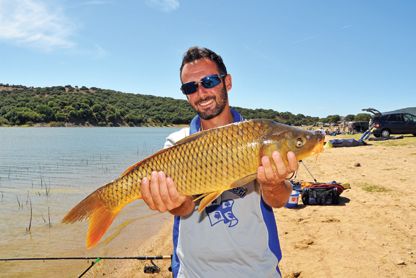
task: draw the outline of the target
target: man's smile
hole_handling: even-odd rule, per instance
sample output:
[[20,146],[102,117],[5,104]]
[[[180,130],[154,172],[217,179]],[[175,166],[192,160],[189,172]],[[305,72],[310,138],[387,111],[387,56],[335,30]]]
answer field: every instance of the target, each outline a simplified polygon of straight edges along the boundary
[[205,108],[210,106],[210,105],[214,104],[215,100],[215,98],[210,98],[208,99],[202,100],[198,102],[198,106],[202,107],[200,108]]

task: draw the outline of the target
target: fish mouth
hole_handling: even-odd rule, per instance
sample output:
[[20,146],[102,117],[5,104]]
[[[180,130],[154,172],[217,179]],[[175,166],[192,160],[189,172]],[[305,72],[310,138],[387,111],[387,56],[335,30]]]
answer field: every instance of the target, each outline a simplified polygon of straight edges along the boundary
[[311,154],[317,154],[321,153],[324,149],[324,140],[322,140],[317,144],[316,144],[312,150]]
[[313,148],[311,154],[317,154],[321,153],[324,149],[325,134],[319,131],[316,131],[315,134],[317,138],[317,143]]

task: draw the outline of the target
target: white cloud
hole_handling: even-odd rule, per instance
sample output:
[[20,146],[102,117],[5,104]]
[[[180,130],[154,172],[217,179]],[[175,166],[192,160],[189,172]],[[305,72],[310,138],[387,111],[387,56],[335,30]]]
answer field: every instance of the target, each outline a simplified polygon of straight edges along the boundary
[[151,7],[154,8],[155,8],[164,12],[171,12],[179,8],[180,5],[179,0],[146,0],[146,4]]
[[36,0],[0,0],[0,40],[11,41],[20,45],[35,47],[45,50],[51,50],[57,48],[69,48],[74,46],[74,42],[70,39],[75,27],[65,16],[61,8],[48,4],[44,1]]

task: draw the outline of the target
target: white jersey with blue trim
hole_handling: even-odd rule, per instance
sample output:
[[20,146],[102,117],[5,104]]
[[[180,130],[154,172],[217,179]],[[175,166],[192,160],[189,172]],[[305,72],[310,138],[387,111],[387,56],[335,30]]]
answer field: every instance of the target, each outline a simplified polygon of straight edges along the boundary
[[[276,224],[272,209],[263,201],[256,182],[251,182],[245,186],[226,191],[201,213],[197,212],[197,205],[194,212],[187,217],[175,217],[173,232],[174,249],[172,263],[172,270],[175,277],[281,277],[278,264],[281,257],[281,253]],[[189,135],[189,128],[184,128],[169,135],[165,143],[165,147],[171,146],[181,139]]]

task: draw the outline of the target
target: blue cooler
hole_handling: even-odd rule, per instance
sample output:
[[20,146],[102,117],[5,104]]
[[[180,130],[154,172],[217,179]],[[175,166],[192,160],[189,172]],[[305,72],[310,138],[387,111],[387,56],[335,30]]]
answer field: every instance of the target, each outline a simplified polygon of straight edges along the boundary
[[296,190],[292,190],[291,194],[287,203],[285,206],[287,208],[296,208],[298,206],[298,202],[300,193],[297,191]]

